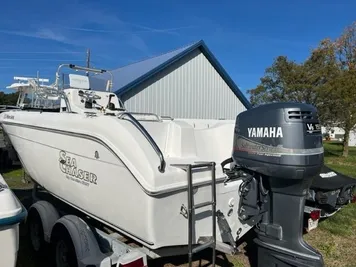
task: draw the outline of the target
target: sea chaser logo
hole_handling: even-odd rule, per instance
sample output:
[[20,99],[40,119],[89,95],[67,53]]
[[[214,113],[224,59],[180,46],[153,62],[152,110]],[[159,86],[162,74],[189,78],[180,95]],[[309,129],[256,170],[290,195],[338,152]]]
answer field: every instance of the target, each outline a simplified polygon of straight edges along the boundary
[[65,151],[60,151],[59,156],[60,168],[63,173],[66,174],[66,178],[82,184],[88,186],[91,184],[97,184],[97,177],[95,174],[82,169],[78,168],[76,158],[67,155]]
[[269,138],[283,138],[283,134],[282,129],[281,127],[251,127],[253,128],[248,128],[248,137],[252,137]]

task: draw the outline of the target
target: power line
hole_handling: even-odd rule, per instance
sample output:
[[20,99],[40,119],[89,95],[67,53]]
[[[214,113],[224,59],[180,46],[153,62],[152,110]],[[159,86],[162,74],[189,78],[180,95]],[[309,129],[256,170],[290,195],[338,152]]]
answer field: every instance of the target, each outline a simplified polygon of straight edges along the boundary
[[0,54],[80,54],[84,52],[70,51],[66,52],[52,51],[30,51],[26,52],[22,51],[0,51]]
[[14,59],[6,58],[0,58],[0,61],[45,61],[52,62],[50,61],[57,62],[69,62],[73,61],[78,62],[83,62],[83,60],[75,59],[44,59],[34,58],[36,59],[20,58],[12,58]]

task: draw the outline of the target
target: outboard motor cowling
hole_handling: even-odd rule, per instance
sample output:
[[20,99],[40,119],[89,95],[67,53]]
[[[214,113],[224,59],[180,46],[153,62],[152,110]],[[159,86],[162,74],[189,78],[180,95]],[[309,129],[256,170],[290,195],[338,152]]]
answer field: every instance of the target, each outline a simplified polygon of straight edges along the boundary
[[[300,103],[273,103],[254,108],[241,113],[237,116],[235,129],[233,157],[234,163],[244,172],[246,177],[241,193],[241,200],[239,214],[241,220],[253,219],[259,222],[256,227],[257,235],[255,242],[258,246],[258,266],[270,267],[299,266],[324,266],[322,255],[304,241],[302,237],[303,229],[303,221],[305,198],[314,177],[319,175],[323,162],[323,149],[321,129],[316,110],[313,106]],[[261,204],[253,205],[254,201]]]

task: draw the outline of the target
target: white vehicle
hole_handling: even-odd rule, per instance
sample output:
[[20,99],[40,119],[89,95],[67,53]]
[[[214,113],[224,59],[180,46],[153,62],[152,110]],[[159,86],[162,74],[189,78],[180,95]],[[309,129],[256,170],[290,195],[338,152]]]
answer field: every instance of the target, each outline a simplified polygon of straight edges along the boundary
[[0,255],[0,266],[15,267],[17,260],[17,254],[19,247],[19,224],[26,218],[27,214],[26,210],[11,190],[1,175],[0,176],[0,248],[1,246]]

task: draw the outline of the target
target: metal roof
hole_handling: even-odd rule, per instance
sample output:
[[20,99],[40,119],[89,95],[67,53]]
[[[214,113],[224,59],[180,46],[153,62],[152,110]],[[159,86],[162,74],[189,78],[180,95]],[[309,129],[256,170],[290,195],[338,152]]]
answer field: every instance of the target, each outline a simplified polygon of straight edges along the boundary
[[[138,85],[187,55],[196,49],[200,49],[201,51],[218,72],[247,109],[251,108],[251,104],[243,94],[238,87],[217,60],[208,48],[203,40],[194,43],[169,52],[158,56],[137,62],[111,71],[113,75],[113,89],[118,96],[122,95]],[[106,73],[90,77],[91,87],[94,88],[99,87],[103,88],[102,78],[108,80],[111,76],[107,73]]]

